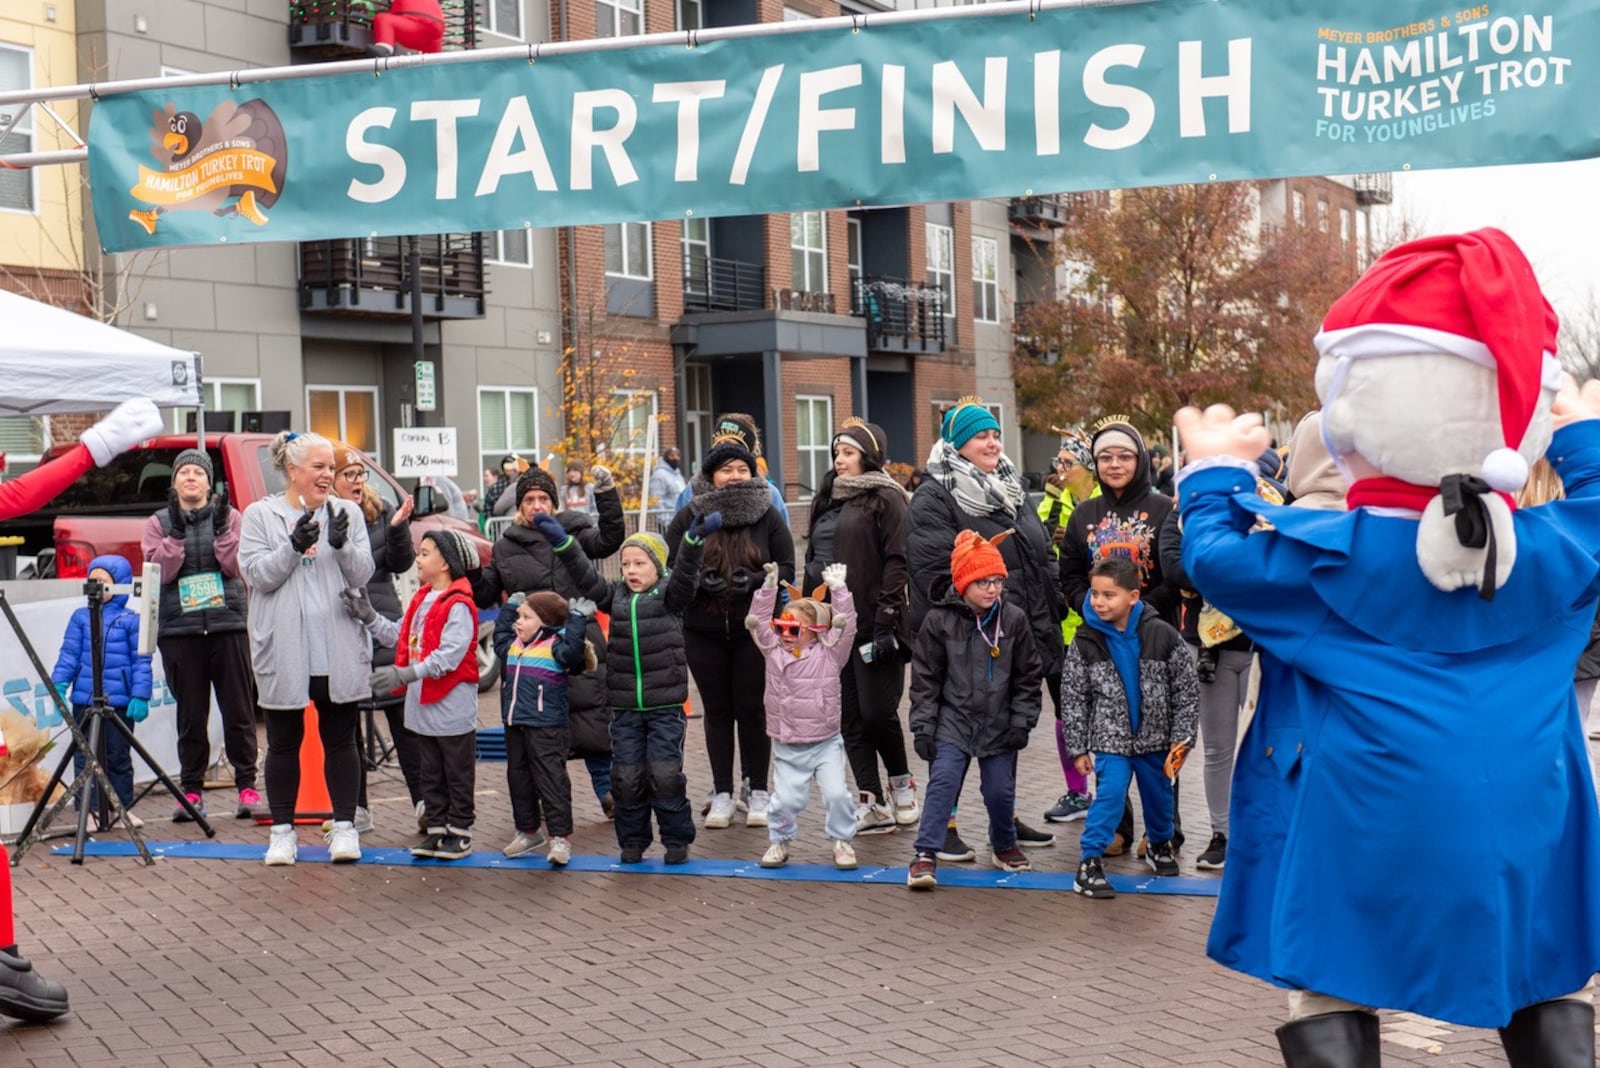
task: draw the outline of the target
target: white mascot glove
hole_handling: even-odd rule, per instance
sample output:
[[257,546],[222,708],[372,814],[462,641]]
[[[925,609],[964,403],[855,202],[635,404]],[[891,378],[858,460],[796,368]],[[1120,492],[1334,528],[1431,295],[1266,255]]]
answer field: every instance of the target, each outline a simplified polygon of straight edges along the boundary
[[763,584],[763,589],[776,589],[779,581],[778,576],[778,565],[773,562],[769,562],[764,565],[765,577]]
[[838,590],[846,585],[846,565],[839,563],[835,563],[824,568],[821,574],[823,582],[829,590]]
[[595,493],[612,491],[616,488],[613,474],[610,469],[602,465],[594,465],[590,473]]
[[97,465],[103,467],[118,455],[162,432],[164,424],[157,406],[149,399],[137,399],[123,402],[109,414],[80,435],[80,440],[89,450]]

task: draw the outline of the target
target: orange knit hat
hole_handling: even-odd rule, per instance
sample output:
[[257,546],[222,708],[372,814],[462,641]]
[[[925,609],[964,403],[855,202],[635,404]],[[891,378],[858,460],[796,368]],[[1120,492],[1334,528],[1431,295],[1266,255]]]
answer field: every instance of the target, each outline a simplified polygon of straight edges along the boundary
[[951,559],[952,582],[958,595],[963,595],[973,581],[992,576],[1008,576],[1008,571],[998,547],[1013,531],[1008,530],[987,541],[972,530],[961,530],[956,536]]

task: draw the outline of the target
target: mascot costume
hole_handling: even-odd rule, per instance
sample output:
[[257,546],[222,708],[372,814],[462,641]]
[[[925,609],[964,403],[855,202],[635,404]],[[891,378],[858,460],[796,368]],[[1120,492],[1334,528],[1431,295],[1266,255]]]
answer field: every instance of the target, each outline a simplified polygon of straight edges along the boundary
[[[1600,964],[1600,816],[1572,680],[1600,598],[1600,384],[1579,392],[1555,360],[1557,322],[1522,251],[1502,232],[1485,230],[1406,243],[1380,258],[1330,310],[1316,339],[1323,441],[1350,483],[1347,513],[1267,507],[1255,493],[1255,459],[1268,444],[1259,417],[1186,409],[1177,419],[1189,462],[1182,475],[1184,563],[1196,586],[1263,649],[1261,699],[1241,747],[1232,808],[1240,842],[1273,843],[1230,862],[1208,950],[1220,963],[1290,989],[1290,1021],[1276,1032],[1289,1068],[1367,1068],[1380,1064],[1377,1007],[1407,1011],[1463,1025],[1497,1028],[1513,1068],[1594,1068],[1595,1040],[1590,981]],[[1564,481],[1567,499],[1517,511],[1511,497],[1542,454]]]
[[[80,435],[80,442],[61,456],[13,480],[0,484],[0,521],[24,515],[41,508],[96,465],[103,466],[123,452],[163,431],[163,421],[155,403],[142,399],[125,402]],[[61,984],[42,978],[16,950],[9,855],[0,843],[0,1013],[28,1021],[47,1021],[68,1011],[68,994]],[[5,755],[5,742],[0,738],[0,755]]]

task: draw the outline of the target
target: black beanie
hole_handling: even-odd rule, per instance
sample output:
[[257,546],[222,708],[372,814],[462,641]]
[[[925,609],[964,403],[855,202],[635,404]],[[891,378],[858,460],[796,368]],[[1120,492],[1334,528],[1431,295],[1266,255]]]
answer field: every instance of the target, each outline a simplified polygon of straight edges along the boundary
[[480,560],[476,550],[469,538],[459,530],[441,527],[427,532],[422,536],[433,541],[453,579],[463,578],[471,571],[480,568]]
[[730,434],[716,438],[702,461],[701,472],[709,480],[716,470],[733,460],[742,460],[749,468],[752,478],[757,475],[757,464],[756,457],[739,436]]
[[856,417],[851,417],[842,423],[833,440],[835,446],[842,440],[847,441],[861,452],[864,471],[881,470],[887,458],[887,441],[885,432],[880,426],[868,423]]
[[548,472],[537,466],[533,466],[519,477],[516,486],[515,506],[520,509],[523,499],[530,491],[537,490],[543,491],[550,499],[553,507],[558,506],[559,498],[555,481]]
[[747,450],[754,456],[760,456],[762,452],[762,445],[759,431],[753,417],[744,413],[731,412],[720,415],[713,430],[713,441],[729,435],[737,435],[743,442]]

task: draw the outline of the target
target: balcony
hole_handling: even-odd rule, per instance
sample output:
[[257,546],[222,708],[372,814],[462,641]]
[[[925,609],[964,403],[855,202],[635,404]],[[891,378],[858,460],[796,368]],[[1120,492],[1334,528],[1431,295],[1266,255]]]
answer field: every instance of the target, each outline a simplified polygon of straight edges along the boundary
[[727,259],[691,257],[686,266],[684,288],[684,308],[687,313],[758,310],[764,307],[765,271],[762,265]]
[[1393,200],[1392,175],[1386,172],[1358,174],[1354,176],[1354,187],[1357,203],[1362,206],[1381,205],[1390,205]]
[[1037,228],[1056,228],[1066,224],[1068,216],[1067,197],[1057,194],[1049,194],[1010,199],[1009,204],[1010,219],[1015,223]]
[[[370,0],[291,0],[288,32],[289,44],[297,59],[324,60],[348,59],[367,55],[372,38],[373,5]],[[442,5],[445,19],[443,51],[470,50],[476,47],[477,2],[450,2]]]
[[484,315],[485,281],[482,234],[473,233],[304,242],[299,245],[299,305],[304,312],[373,316],[410,316],[412,280],[408,270],[409,254],[414,242],[420,257],[420,285],[423,317],[436,319],[475,318]]
[[881,276],[866,276],[856,281],[852,294],[852,314],[866,320],[868,352],[914,353],[944,352],[946,338],[943,292],[937,285]]

